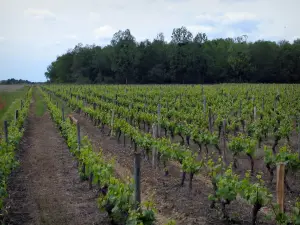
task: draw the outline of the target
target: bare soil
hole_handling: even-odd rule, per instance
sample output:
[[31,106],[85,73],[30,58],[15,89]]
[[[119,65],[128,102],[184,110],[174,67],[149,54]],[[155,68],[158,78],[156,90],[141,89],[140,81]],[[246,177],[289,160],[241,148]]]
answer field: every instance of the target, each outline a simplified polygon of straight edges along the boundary
[[8,214],[5,219],[5,224],[18,225],[51,225],[93,225],[104,225],[109,223],[106,213],[101,213],[97,207],[96,202],[97,195],[95,191],[89,190],[87,182],[81,182],[77,171],[76,164],[68,150],[68,147],[51,120],[49,113],[47,112],[41,117],[35,116],[35,102],[31,107],[26,129],[24,136],[20,145],[19,152],[20,167],[11,177],[9,183],[9,197],[6,205]]
[[0,92],[5,91],[9,91],[7,92],[11,91],[14,91],[23,87],[25,85],[20,84],[16,84],[14,85],[0,85]]
[[[210,202],[207,196],[212,193],[212,187],[208,179],[200,175],[196,176],[193,181],[193,189],[189,191],[188,184],[189,178],[188,174],[184,188],[180,186],[181,172],[179,166],[172,162],[168,164],[169,170],[169,175],[165,177],[162,164],[157,170],[153,169],[150,162],[146,160],[142,160],[141,166],[142,190],[142,202],[152,197],[156,205],[157,211],[158,224],[164,224],[169,217],[176,220],[177,224],[199,225],[204,224],[251,224],[251,206],[240,201],[236,201],[229,205],[228,209],[230,216],[236,220],[229,223],[221,219],[217,210],[209,208]],[[94,149],[102,148],[104,154],[108,159],[114,157],[116,161],[115,169],[117,174],[125,179],[128,176],[132,177],[133,171],[133,149],[128,138],[124,147],[122,135],[119,142],[115,137],[108,136],[109,130],[106,126],[103,132],[94,126],[92,121],[82,115],[74,113],[73,115],[79,122],[81,126],[81,132],[89,137],[92,142]],[[264,221],[264,215],[259,212],[259,224],[271,224]]]

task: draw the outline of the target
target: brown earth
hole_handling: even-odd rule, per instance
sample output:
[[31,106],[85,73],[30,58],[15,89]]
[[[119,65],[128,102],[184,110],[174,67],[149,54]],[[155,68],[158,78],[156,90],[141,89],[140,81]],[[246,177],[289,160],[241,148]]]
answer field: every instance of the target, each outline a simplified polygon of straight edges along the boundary
[[6,91],[11,92],[9,91],[14,91],[23,87],[25,85],[19,84],[16,84],[12,85],[0,85],[0,91]]
[[13,173],[9,181],[9,197],[6,206],[8,214],[5,219],[5,224],[21,225],[40,225],[44,224],[59,225],[72,225],[95,224],[101,225],[110,224],[105,213],[101,213],[97,207],[96,199],[97,195],[95,191],[89,190],[87,182],[81,182],[73,159],[64,140],[60,135],[57,129],[52,121],[48,112],[39,118],[35,114],[35,104],[33,103],[31,107],[25,133],[20,145],[19,152],[20,167],[17,171]]

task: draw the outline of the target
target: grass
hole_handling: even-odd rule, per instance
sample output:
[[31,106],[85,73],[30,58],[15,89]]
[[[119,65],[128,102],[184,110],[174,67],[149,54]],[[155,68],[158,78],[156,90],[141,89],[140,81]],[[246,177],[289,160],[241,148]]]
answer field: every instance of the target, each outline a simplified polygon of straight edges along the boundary
[[38,116],[43,116],[46,110],[46,106],[44,105],[47,103],[45,103],[43,98],[42,95],[38,89],[38,88],[35,87],[33,90],[33,97],[35,101],[35,106],[36,106],[35,110],[35,114]]
[[[46,108],[44,106],[43,96],[42,95],[38,89],[39,88],[35,88],[33,92],[33,95],[35,99],[36,105],[36,115],[41,116],[44,114]],[[53,104],[57,104],[58,106],[58,108],[62,109],[63,104],[64,106],[64,112],[65,118],[70,114],[73,112],[72,109],[67,106],[68,105],[63,103],[65,102],[61,99],[53,95],[52,96],[51,100]]]
[[13,102],[17,99],[22,98],[26,95],[26,91],[27,92],[29,87],[22,87],[22,88],[14,90],[2,89],[0,87],[0,123],[1,125],[3,121],[2,120],[3,115],[4,115],[12,103]]

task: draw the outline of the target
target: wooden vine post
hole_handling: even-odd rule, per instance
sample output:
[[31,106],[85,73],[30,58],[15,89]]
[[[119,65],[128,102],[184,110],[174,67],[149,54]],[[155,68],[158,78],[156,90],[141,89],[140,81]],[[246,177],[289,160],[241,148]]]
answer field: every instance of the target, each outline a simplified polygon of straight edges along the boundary
[[89,176],[89,189],[92,189],[92,185],[93,181],[92,183],[93,179],[93,172],[91,172]]
[[[157,138],[160,138],[161,136],[161,104],[158,104],[158,117],[157,132]],[[160,156],[160,152],[159,154],[158,149],[156,149],[156,157],[157,159],[156,164],[159,165]]]
[[4,122],[4,128],[5,140],[8,145],[8,124],[6,120]]
[[206,111],[206,98],[207,97],[203,96],[203,111],[205,117]]
[[81,141],[80,126],[78,121],[76,125],[77,125],[77,137],[78,149],[80,150],[81,145]]
[[64,113],[65,115],[64,111],[64,107],[63,105],[61,111],[62,109],[62,121],[65,121],[65,117]]
[[17,121],[19,116],[19,111],[17,109],[15,112],[15,121]]
[[298,150],[299,160],[300,158],[300,118],[298,118],[297,121],[298,136],[298,141],[297,139],[298,143]]
[[226,143],[226,121],[224,118],[223,123],[223,159],[225,163],[227,162],[226,155],[226,146],[227,148]]
[[212,114],[210,106],[209,108],[209,113],[208,111],[209,115],[209,130],[212,134],[213,132],[212,118]]
[[161,106],[162,105],[158,104],[158,112],[157,110],[158,119],[157,134],[158,137],[162,136],[161,135]]
[[140,168],[140,153],[136,152],[135,151],[134,166],[134,173],[135,191],[135,202],[137,203],[136,206],[138,208],[141,202],[141,191]]
[[[77,141],[78,149],[80,152],[81,146],[81,137],[80,126],[79,121],[75,119],[72,115],[67,116],[70,118],[71,123],[72,123],[76,124],[77,130]],[[91,173],[89,176],[89,187],[91,190],[92,186],[93,174]],[[81,169],[83,173],[85,173],[86,167],[85,163],[84,162]],[[79,165],[79,161],[77,161],[77,168]]]
[[240,99],[239,106],[239,116],[242,117],[242,101]]
[[[130,113],[130,117],[129,120],[131,126],[133,123],[133,119]],[[133,106],[132,102],[131,104],[130,102],[129,108],[130,112],[132,110]]]
[[279,206],[281,212],[284,212],[284,184],[285,168],[285,164],[283,163],[278,163],[277,166],[277,180],[276,187],[277,199],[277,203]]
[[112,110],[111,124],[111,132],[110,136],[112,137],[114,133],[113,129],[114,123],[114,110]]
[[[154,146],[152,149],[152,167],[155,168],[156,168],[157,164],[157,154],[156,149]],[[153,138],[157,138],[157,130],[156,126],[158,125],[154,124],[152,126]]]
[[276,110],[277,106],[277,97],[275,97],[274,102],[274,110]]

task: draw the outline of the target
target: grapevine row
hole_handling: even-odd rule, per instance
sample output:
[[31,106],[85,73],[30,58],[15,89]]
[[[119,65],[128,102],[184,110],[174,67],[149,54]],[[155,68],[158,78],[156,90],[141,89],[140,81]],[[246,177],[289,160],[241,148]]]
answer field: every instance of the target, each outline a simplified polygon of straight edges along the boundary
[[121,223],[126,221],[126,224],[152,224],[155,220],[154,212],[150,206],[144,207],[140,205],[137,209],[137,203],[134,199],[133,179],[124,182],[114,176],[113,161],[109,162],[105,162],[102,151],[97,152],[93,151],[92,146],[87,136],[84,137],[79,146],[76,138],[77,134],[76,126],[68,120],[63,120],[61,111],[51,101],[47,94],[41,90],[48,106],[52,118],[59,127],[63,136],[66,140],[71,153],[78,159],[79,164],[79,168],[82,178],[87,178],[91,179],[93,183],[97,185],[99,189],[100,195],[98,202],[99,207],[107,212],[114,222]]
[[[3,117],[7,121],[8,125],[7,133],[8,133],[6,141],[5,134],[1,134],[0,143],[0,211],[2,216],[4,213],[3,209],[4,205],[4,201],[8,195],[7,190],[7,186],[8,178],[12,171],[18,167],[19,163],[15,157],[16,155],[16,150],[18,147],[22,137],[24,133],[24,123],[27,117],[31,100],[32,94],[32,88],[30,88],[26,95],[25,101],[21,100],[22,99],[17,99],[12,103],[7,111]],[[16,118],[16,111],[18,108],[18,113]]]

